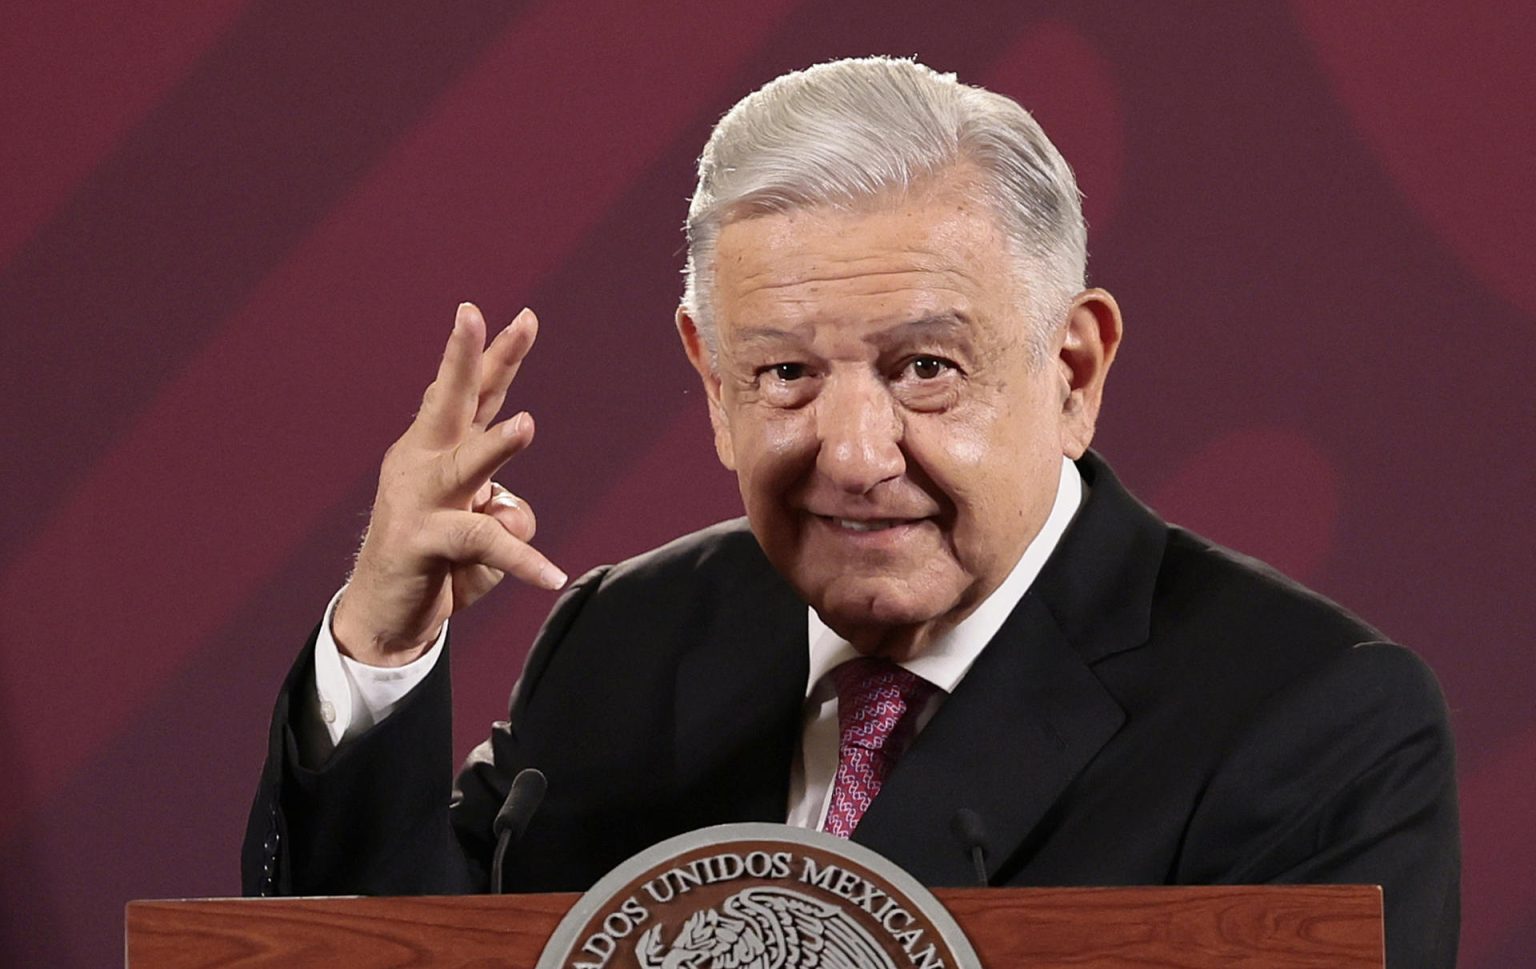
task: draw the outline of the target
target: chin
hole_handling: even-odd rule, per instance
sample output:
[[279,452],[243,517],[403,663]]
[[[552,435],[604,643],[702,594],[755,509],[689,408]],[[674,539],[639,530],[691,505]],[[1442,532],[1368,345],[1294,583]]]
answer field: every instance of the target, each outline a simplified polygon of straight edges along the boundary
[[823,621],[845,638],[853,640],[855,631],[866,635],[877,630],[895,631],[925,626],[944,618],[955,608],[958,596],[935,595],[935,590],[913,590],[885,580],[868,581],[841,577],[830,584],[821,594],[811,599]]

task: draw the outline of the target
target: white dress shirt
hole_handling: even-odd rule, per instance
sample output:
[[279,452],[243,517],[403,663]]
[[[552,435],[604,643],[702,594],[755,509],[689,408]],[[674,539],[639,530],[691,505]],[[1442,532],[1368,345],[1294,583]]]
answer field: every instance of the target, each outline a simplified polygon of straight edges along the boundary
[[308,763],[322,763],[333,749],[361,734],[390,715],[404,697],[430,673],[442,652],[447,635],[446,623],[429,649],[411,663],[398,667],[374,667],[342,654],[332,634],[332,618],[344,588],[331,599],[323,618],[315,647],[315,672],[316,694],[313,707],[313,722],[324,726],[324,736],[317,730],[310,731],[317,736],[304,738]]
[[[406,695],[430,673],[442,653],[448,624],[423,656],[401,667],[372,667],[341,654],[331,632],[331,622],[340,591],[332,599],[323,618],[315,649],[316,694],[312,705],[312,727],[301,740],[308,764],[322,764],[333,750],[388,717]],[[1057,493],[1049,516],[1007,577],[966,619],[930,644],[921,655],[899,664],[939,688],[919,715],[917,731],[926,726],[1027,591],[1063,535],[1082,502],[1082,479],[1073,462],[1063,457]],[[809,660],[802,744],[792,769],[787,824],[820,829],[827,813],[838,760],[837,694],[827,674],[838,665],[858,655],[851,645],[826,626],[814,610],[807,608],[807,640]]]

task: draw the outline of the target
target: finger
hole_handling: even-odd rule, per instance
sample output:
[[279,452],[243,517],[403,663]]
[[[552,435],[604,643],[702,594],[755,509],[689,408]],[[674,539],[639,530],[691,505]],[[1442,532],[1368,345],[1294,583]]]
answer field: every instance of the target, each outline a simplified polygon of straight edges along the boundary
[[494,495],[482,511],[497,521],[514,537],[524,542],[530,542],[536,534],[537,519],[530,505],[498,484],[494,486]]
[[429,553],[463,565],[481,565],[515,576],[528,583],[552,590],[563,587],[568,577],[532,546],[510,535],[500,523],[492,517],[471,512],[443,510],[430,515],[425,530]]
[[459,307],[435,380],[428,387],[413,427],[420,428],[429,446],[446,447],[461,439],[471,422],[478,403],[482,352],[485,335],[485,322],[478,309],[472,303],[462,303]]
[[534,438],[535,425],[531,415],[522,412],[480,433],[471,435],[450,452],[448,461],[440,465],[443,476],[440,486],[442,493],[453,503],[463,502],[472,507],[479,507],[492,497],[485,491],[492,476],[513,456],[528,446]]
[[452,577],[455,611],[471,605],[500,583],[505,574],[484,564],[453,569]]
[[521,501],[521,499],[500,483],[489,479],[480,490],[471,506],[471,510],[480,513],[488,513],[489,506],[493,499],[504,498],[509,498],[515,501]]
[[524,308],[493,340],[483,356],[479,398],[473,422],[476,427],[484,427],[492,421],[504,403],[507,391],[536,339],[538,330],[538,319],[531,309]]

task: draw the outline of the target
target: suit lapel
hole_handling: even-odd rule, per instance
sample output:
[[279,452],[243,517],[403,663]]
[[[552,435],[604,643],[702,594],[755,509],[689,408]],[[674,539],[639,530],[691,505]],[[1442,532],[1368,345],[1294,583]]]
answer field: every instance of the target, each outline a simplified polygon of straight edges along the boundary
[[696,646],[682,658],[677,671],[674,716],[676,727],[674,750],[678,796],[685,802],[683,810],[701,824],[751,820],[782,822],[785,816],[790,772],[801,729],[801,711],[808,668],[805,606],[752,545],[752,560],[742,565],[745,580],[735,584],[711,614]]
[[974,885],[973,863],[951,829],[954,816],[962,807],[975,811],[984,822],[989,876],[1015,851],[1084,766],[1123,723],[1123,711],[1097,680],[1039,600],[1026,597],[975,665],[895,768],[853,835],[854,839],[891,858],[927,885]]
[[1093,664],[1147,642],[1152,600],[1167,528],[1125,491],[1102,461],[1090,453],[1078,464],[1089,490],[1084,505],[1034,584],[958,686],[895,768],[853,835],[855,840],[881,852],[929,885],[972,885],[976,880],[970,857],[950,828],[957,810],[974,810],[984,821],[989,878],[1009,859],[1028,850],[1029,836],[1071,783],[1123,724],[1126,713],[1092,670]]

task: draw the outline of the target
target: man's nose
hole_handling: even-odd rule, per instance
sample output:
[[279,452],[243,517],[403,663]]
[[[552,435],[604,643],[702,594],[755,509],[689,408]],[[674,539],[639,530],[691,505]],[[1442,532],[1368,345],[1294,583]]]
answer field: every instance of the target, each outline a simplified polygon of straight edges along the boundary
[[901,444],[905,428],[895,402],[882,382],[871,375],[850,376],[830,379],[816,402],[819,440],[817,470],[839,489],[849,494],[865,494],[881,482],[902,475],[906,468]]

